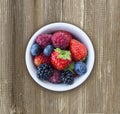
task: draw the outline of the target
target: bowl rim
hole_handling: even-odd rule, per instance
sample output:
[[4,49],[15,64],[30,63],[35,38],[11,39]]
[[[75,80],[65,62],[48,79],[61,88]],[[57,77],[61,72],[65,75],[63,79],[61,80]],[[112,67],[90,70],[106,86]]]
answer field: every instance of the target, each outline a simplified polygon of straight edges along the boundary
[[[62,91],[67,91],[75,88],[79,86],[89,77],[92,70],[94,66],[95,58],[95,53],[92,41],[90,39],[86,33],[87,32],[85,32],[80,28],[75,25],[69,23],[63,22],[54,22],[56,23],[51,23],[43,26],[38,29],[30,38],[27,44],[27,46],[25,52],[25,63],[28,71],[30,75],[37,84],[49,90],[61,92]],[[37,37],[40,33],[42,31],[48,30],[46,29],[49,28],[52,26],[57,26],[59,25],[65,25],[71,27],[72,27],[80,32],[81,32],[82,35],[84,35],[84,38],[85,36],[90,44],[91,49],[92,53],[92,58],[91,69],[90,67],[88,74],[87,72],[87,76],[83,78],[81,82],[74,85],[75,86],[70,85],[66,85],[66,88],[60,88],[58,89],[54,87],[52,89],[51,86],[47,86],[47,84],[46,84],[42,81],[38,79],[34,76],[33,75],[32,71],[30,70],[29,59],[29,52],[28,52],[30,49],[30,42],[33,42],[30,40],[34,40],[36,36]],[[54,85],[56,86],[55,83]]]

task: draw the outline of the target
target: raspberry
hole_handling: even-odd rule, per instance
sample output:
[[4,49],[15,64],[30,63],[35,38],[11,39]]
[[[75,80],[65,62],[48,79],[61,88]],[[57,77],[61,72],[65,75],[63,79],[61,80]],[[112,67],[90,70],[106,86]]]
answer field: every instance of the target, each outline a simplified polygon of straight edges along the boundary
[[71,34],[69,32],[63,31],[58,31],[54,33],[52,37],[52,42],[55,48],[66,49],[68,46],[69,48],[70,41],[72,38]]
[[60,73],[59,71],[55,70],[53,74],[49,79],[50,82],[55,83],[60,83],[61,82]]
[[49,44],[51,44],[51,40],[52,36],[51,34],[40,34],[36,39],[36,43],[37,43],[43,48],[44,48]]

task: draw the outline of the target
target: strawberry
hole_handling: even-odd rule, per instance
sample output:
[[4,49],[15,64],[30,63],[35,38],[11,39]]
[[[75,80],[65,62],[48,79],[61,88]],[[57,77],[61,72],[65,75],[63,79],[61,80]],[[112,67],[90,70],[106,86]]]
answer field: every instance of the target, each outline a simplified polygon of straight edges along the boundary
[[51,58],[51,62],[55,69],[56,68],[58,70],[62,70],[66,68],[67,66],[68,68],[68,65],[72,62],[71,55],[70,51],[62,50],[58,48],[57,47],[54,51],[53,53],[52,51]]
[[85,45],[78,41],[74,39],[73,38],[70,42],[70,49],[72,56],[73,60],[76,61],[84,60],[86,58],[87,54],[87,49]]
[[50,58],[46,56],[42,53],[39,55],[34,57],[34,62],[35,66],[39,66],[41,64],[46,63],[50,63]]

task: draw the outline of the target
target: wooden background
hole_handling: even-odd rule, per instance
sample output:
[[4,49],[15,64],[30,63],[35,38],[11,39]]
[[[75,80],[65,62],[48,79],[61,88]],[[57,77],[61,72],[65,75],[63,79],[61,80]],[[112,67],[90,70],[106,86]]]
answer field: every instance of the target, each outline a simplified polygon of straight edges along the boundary
[[[0,114],[120,114],[120,0],[0,0]],[[53,92],[45,89],[36,84],[33,80],[29,75],[26,68],[25,63],[25,51],[28,41],[35,31],[44,25],[54,22],[60,22],[58,21],[68,22],[76,25],[83,29],[90,37],[94,45],[96,56],[95,65],[90,77],[87,80],[87,81],[77,88],[73,90],[66,92]]]

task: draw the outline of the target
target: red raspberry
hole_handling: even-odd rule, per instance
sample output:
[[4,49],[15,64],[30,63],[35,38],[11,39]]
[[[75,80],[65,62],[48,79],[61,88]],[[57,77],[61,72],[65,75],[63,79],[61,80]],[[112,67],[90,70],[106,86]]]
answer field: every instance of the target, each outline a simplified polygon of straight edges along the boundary
[[51,40],[52,36],[51,34],[40,34],[36,39],[36,43],[37,43],[43,48],[44,48],[48,45],[51,44]]
[[69,48],[70,41],[72,38],[71,34],[69,32],[63,31],[58,31],[54,33],[52,37],[52,42],[55,48],[66,49],[68,46]]
[[53,74],[49,79],[50,82],[55,83],[60,83],[61,81],[60,72],[56,70],[55,70]]

